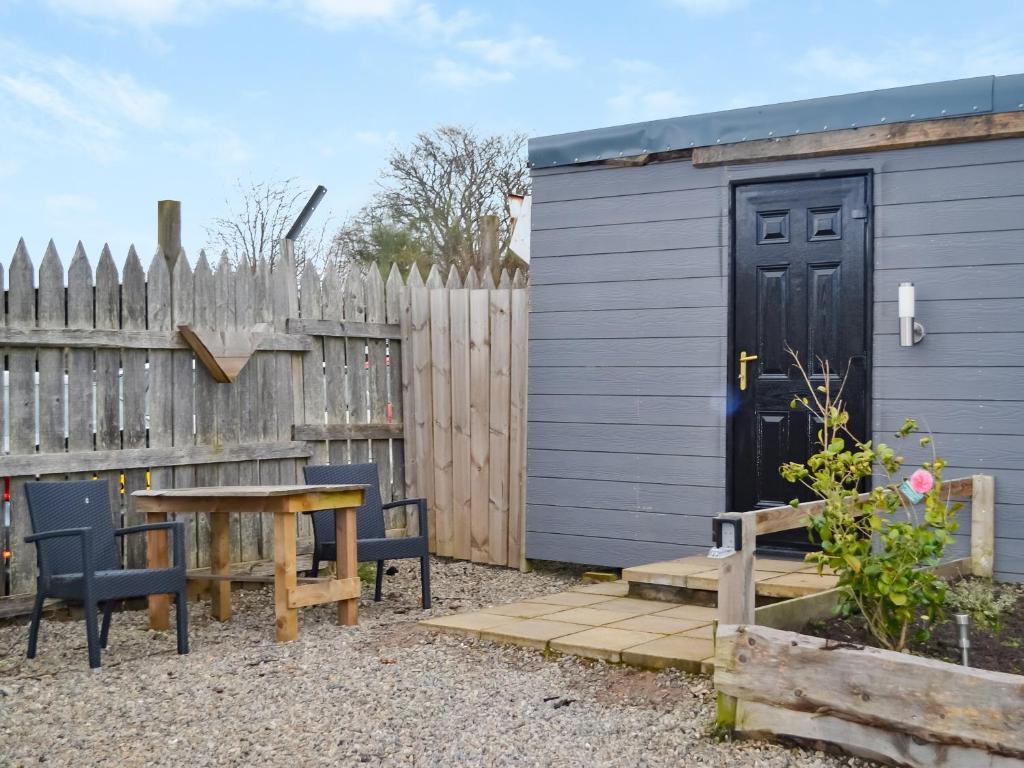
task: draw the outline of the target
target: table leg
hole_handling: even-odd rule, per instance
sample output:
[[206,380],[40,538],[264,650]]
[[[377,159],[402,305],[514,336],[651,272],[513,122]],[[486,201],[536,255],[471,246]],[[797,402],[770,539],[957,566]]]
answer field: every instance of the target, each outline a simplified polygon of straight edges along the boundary
[[[356,516],[357,508],[337,509],[335,514],[337,562],[336,566],[338,579],[357,578],[358,572]],[[358,625],[358,614],[359,598],[354,598],[337,601],[337,624],[342,625]]]
[[[166,568],[170,566],[169,555],[169,538],[172,533],[168,530],[146,531],[147,545],[147,567],[151,569]],[[148,605],[149,627],[154,630],[168,630],[170,626],[169,605],[170,599],[168,594],[148,595]],[[147,523],[162,523],[167,521],[167,515],[163,512],[148,512],[146,516]]]
[[277,511],[274,515],[274,537],[273,546],[275,566],[275,596],[276,638],[278,642],[288,642],[298,638],[297,609],[288,607],[288,593],[297,586],[296,539],[296,528],[294,515]]
[[[231,558],[230,515],[226,513],[210,513],[209,517],[211,544],[211,575],[225,575],[230,572]],[[212,615],[217,621],[228,621],[232,617],[231,596],[231,582],[226,580],[213,580],[211,584],[212,606]]]

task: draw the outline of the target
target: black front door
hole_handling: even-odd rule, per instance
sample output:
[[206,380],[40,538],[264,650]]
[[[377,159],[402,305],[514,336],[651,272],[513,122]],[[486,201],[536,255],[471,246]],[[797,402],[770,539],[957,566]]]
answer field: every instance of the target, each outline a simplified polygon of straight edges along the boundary
[[[749,184],[735,187],[733,334],[729,403],[733,415],[731,443],[732,510],[740,511],[784,505],[794,498],[809,499],[806,490],[783,481],[778,470],[785,461],[803,461],[816,450],[818,423],[803,410],[789,408],[793,398],[807,390],[787,351],[787,346],[798,352],[816,387],[822,380],[822,361],[827,359],[833,372],[849,372],[843,395],[851,415],[850,430],[861,439],[867,438],[869,276],[866,250],[869,209],[865,176]],[[796,530],[760,538],[759,549],[801,551],[810,547],[806,531]],[[741,355],[746,361],[746,387],[741,389]]]

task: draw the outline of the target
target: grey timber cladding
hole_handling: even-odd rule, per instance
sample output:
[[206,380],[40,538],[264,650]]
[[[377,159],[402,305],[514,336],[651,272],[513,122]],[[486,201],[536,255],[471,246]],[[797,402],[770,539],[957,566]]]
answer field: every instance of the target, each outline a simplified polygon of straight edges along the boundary
[[[873,173],[873,438],[887,442],[904,417],[913,416],[934,434],[935,447],[949,462],[947,478],[985,471],[996,477],[996,576],[1024,582],[1024,302],[1024,138],[825,158],[695,170],[686,159],[632,168],[582,166],[535,170],[531,284],[527,557],[619,567],[700,552],[710,545],[710,518],[725,509],[726,358],[728,341],[729,251],[729,183],[750,180],[844,172]],[[918,318],[929,332],[925,342],[909,350],[897,346],[895,288],[906,279],[916,283]],[[965,552],[970,510],[963,510],[957,549]],[[904,445],[908,462],[921,462],[930,454],[914,445]]]

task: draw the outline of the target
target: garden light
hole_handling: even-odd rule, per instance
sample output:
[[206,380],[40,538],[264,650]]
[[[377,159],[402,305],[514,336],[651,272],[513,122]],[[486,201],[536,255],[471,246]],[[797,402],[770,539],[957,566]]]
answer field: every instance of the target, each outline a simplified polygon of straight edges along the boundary
[[965,668],[969,666],[969,657],[970,639],[969,635],[970,615],[966,613],[955,613],[954,618],[958,631],[958,646],[961,650],[962,664]]
[[915,288],[913,282],[901,282],[898,289],[898,314],[900,326],[900,346],[910,347],[924,339],[925,331],[922,325],[915,321]]

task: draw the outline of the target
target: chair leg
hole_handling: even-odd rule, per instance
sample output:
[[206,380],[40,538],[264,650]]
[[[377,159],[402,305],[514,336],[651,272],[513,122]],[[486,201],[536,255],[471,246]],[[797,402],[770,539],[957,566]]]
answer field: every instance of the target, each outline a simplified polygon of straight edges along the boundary
[[32,659],[36,657],[38,635],[45,595],[42,591],[37,591],[34,602],[30,626],[27,655],[27,658]]
[[425,611],[431,608],[430,579],[430,566],[429,555],[424,555],[420,560],[422,599],[422,606]]
[[306,574],[308,577],[315,578],[319,576],[320,562],[319,551],[315,549],[312,556],[312,561],[311,568]]
[[382,598],[382,589],[384,570],[385,561],[379,559],[376,563],[376,574],[374,600],[376,602],[380,602]]
[[90,668],[95,669],[101,667],[100,654],[100,645],[97,627],[97,604],[90,598],[85,600],[84,605],[89,663]]
[[113,601],[107,601],[103,607],[103,612],[102,623],[100,633],[100,644],[101,648],[106,649],[107,645],[113,605]]
[[189,650],[188,644],[187,603],[187,595],[184,590],[176,593],[175,601],[176,613],[177,645],[177,650],[180,655],[188,654]]

